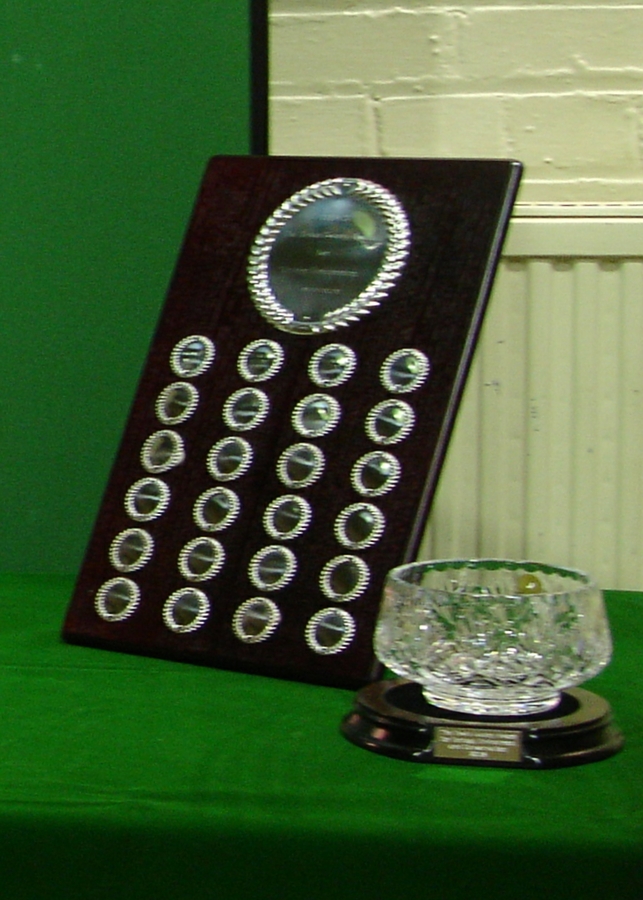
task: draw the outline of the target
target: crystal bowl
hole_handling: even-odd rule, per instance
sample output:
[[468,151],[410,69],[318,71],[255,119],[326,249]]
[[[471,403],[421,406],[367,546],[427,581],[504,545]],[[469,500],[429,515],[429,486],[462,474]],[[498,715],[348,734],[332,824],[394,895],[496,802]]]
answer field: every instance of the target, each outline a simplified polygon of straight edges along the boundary
[[524,716],[544,713],[559,705],[561,692],[598,674],[611,659],[612,644],[602,593],[587,575],[579,571],[536,563],[489,559],[474,560],[444,560],[411,563],[394,568],[388,574],[375,633],[375,653],[392,672],[421,684],[427,702],[447,710],[474,715],[503,716]]

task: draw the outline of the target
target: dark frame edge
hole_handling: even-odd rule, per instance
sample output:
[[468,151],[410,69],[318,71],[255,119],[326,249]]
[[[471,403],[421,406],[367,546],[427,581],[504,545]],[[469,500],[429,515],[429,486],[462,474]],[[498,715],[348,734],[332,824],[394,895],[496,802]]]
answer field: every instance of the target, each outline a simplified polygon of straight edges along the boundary
[[249,0],[250,6],[250,95],[251,99],[250,120],[250,155],[269,155],[269,127],[268,106],[269,92],[268,88],[269,74],[268,0]]

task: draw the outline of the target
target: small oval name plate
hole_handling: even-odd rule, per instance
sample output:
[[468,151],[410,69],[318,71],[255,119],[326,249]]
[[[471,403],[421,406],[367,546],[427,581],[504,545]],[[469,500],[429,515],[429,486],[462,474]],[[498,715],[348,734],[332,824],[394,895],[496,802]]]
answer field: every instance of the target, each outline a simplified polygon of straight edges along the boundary
[[515,730],[472,728],[452,726],[435,726],[433,738],[433,754],[435,758],[487,762],[499,761],[503,763],[522,762],[522,741],[521,732]]

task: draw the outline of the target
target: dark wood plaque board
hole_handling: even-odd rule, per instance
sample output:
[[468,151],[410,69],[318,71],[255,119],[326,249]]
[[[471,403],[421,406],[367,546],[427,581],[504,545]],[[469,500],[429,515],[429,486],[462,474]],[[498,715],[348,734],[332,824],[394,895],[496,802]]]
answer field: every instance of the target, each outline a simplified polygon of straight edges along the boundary
[[[376,678],[379,669],[371,647],[384,576],[391,567],[414,558],[427,517],[484,312],[521,172],[519,163],[496,160],[425,160],[217,157],[208,167],[65,621],[62,635],[68,642],[318,683],[354,687]],[[267,322],[254,305],[248,283],[248,255],[259,231],[275,210],[298,192],[329,179],[360,179],[386,189],[404,208],[410,229],[410,247],[401,273],[380,304],[349,325],[317,334],[295,334]],[[269,340],[280,346],[284,362],[272,377],[254,385],[268,401],[264,414],[250,430],[231,428],[224,411],[230,398],[250,385],[238,363],[245,350],[256,340]],[[357,364],[350,378],[336,386],[320,387],[311,381],[310,364],[313,353],[335,342],[349,347]],[[296,489],[284,485],[278,462],[289,446],[308,442],[320,450],[324,468],[314,482]],[[355,488],[355,463],[380,450],[396,457],[399,476],[390,490],[368,498]],[[412,428],[393,443],[378,444],[365,425],[374,406],[397,398],[412,409]],[[395,395],[382,377],[384,362],[400,349],[411,349],[429,362],[428,372],[416,389]],[[330,432],[311,438],[297,432],[292,415],[298,403],[316,393],[331,397],[339,419]],[[281,540],[267,533],[266,508],[282,495],[301,497],[310,518],[301,534]],[[379,536],[362,548],[348,547],[338,536],[338,520],[350,506],[366,503],[376,507]],[[214,444],[234,435],[249,443],[252,459],[235,478],[218,480],[207,463]],[[194,516],[200,500],[217,486],[233,491],[237,508],[229,527],[207,532]],[[257,555],[269,546],[285,547],[292,570],[280,587],[253,584]],[[194,335],[208,339],[215,357],[201,374],[176,375],[176,346]],[[174,382],[189,383],[195,406],[184,420],[171,425],[159,420],[159,396]],[[179,559],[200,538],[214,538],[222,556],[204,579],[187,577]],[[152,435],[171,430],[181,448],[180,460],[161,473],[146,468],[144,448]],[[163,483],[164,499],[153,519],[134,520],[130,501],[134,484]],[[261,597],[272,616],[270,628],[238,632],[239,606]],[[146,548],[130,571],[113,551],[119,535],[144,531]],[[168,599],[192,587],[203,600],[197,617],[167,619]],[[357,571],[359,585],[344,595],[327,573],[329,561],[350,557],[349,583]],[[332,631],[344,629],[342,639],[333,644]],[[120,609],[123,589],[131,601]],[[314,630],[326,614],[324,629]]]

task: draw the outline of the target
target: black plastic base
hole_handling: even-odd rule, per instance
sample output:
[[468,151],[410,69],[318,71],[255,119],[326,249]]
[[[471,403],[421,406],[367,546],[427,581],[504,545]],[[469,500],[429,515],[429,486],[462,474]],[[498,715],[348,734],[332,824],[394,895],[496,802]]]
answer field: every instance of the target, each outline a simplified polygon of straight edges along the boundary
[[432,706],[425,700],[420,684],[404,680],[384,680],[369,685],[358,692],[353,711],[346,716],[341,727],[343,735],[354,744],[377,753],[410,761],[429,763],[519,767],[539,769],[577,765],[608,758],[623,747],[623,735],[612,723],[611,706],[602,698],[584,689],[572,689],[562,694],[560,705],[546,713],[520,718],[464,715]]

